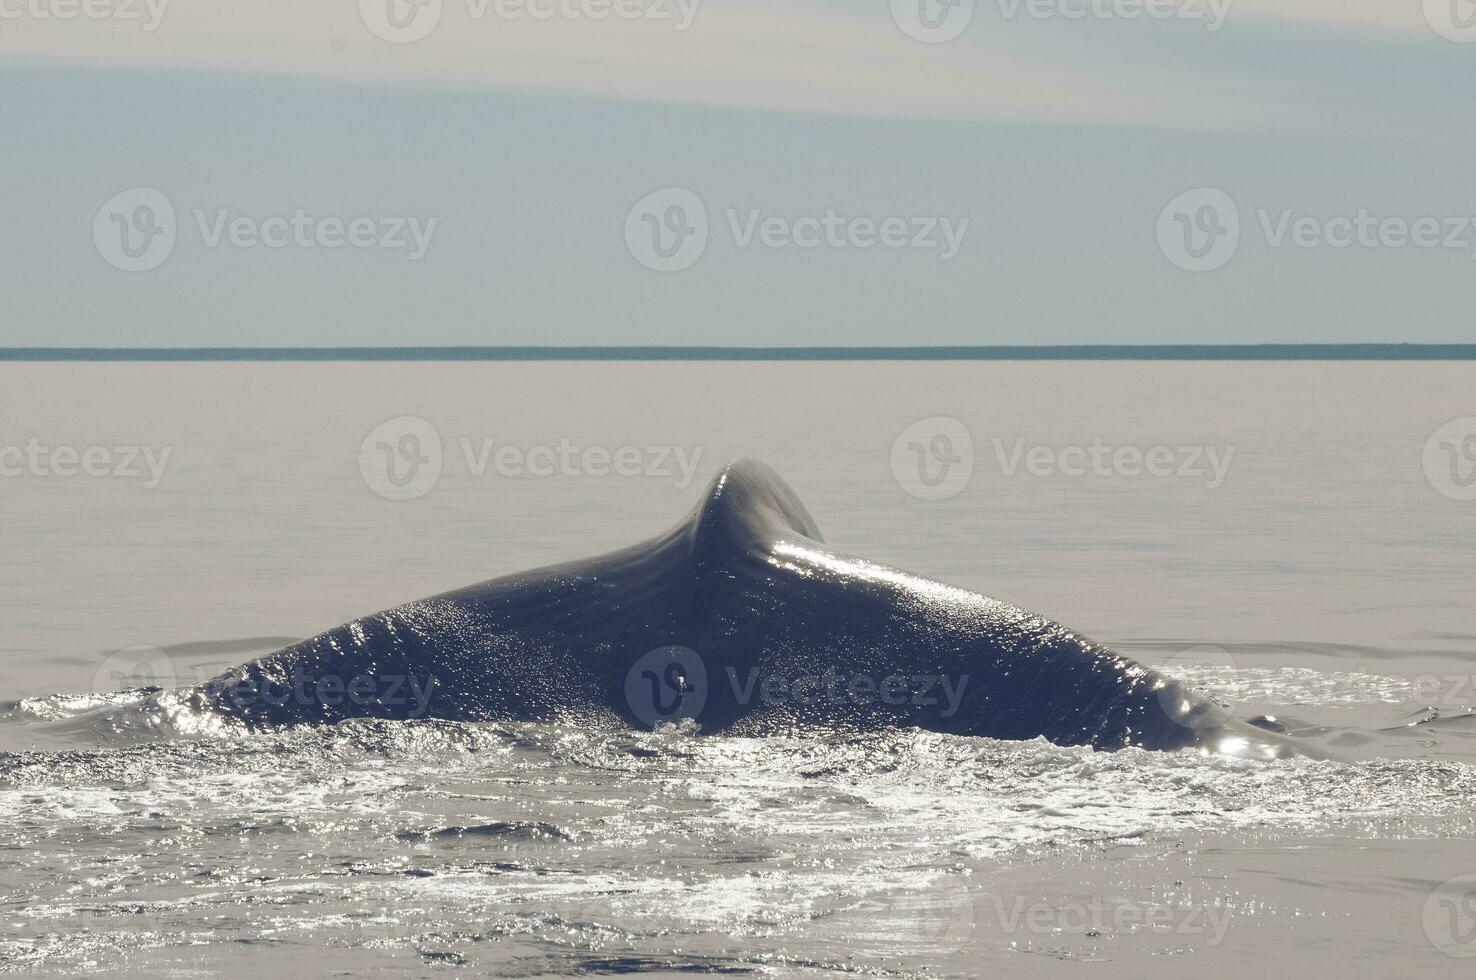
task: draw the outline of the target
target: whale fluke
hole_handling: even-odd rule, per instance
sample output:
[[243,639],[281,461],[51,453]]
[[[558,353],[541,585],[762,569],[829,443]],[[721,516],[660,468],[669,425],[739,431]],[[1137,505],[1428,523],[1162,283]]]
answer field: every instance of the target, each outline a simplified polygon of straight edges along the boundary
[[684,721],[707,733],[755,734],[803,725],[851,728],[913,726],[960,735],[1013,739],[1043,737],[1059,744],[1166,749],[1192,747],[1269,759],[1307,749],[1285,735],[1244,724],[1164,675],[1036,614],[992,598],[830,549],[797,494],[769,466],[744,460],[724,468],[685,521],[650,541],[602,556],[511,575],[366,616],[232,670],[196,690],[209,706],[253,726],[329,723],[350,717],[623,721],[635,726]]

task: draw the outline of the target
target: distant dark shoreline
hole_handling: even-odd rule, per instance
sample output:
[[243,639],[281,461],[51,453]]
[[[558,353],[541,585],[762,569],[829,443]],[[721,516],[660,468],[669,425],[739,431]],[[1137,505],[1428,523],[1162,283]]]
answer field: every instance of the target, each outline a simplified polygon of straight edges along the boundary
[[508,361],[982,361],[1009,360],[1042,361],[1070,360],[1147,361],[1476,361],[1476,344],[1307,344],[1301,345],[1155,345],[864,347],[705,347],[615,346],[521,347],[151,348],[0,348],[0,362],[201,362]]

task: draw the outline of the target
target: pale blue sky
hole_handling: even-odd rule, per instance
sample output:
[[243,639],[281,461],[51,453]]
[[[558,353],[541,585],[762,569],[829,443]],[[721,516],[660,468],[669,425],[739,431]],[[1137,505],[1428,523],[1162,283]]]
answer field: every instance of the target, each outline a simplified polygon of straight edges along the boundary
[[[0,264],[6,301],[0,331],[3,345],[790,344],[1221,343],[1379,341],[1468,342],[1476,280],[1476,226],[1466,227],[1464,248],[1273,244],[1262,224],[1287,210],[1319,222],[1355,214],[1450,223],[1475,219],[1476,45],[1445,40],[1430,27],[1421,2],[1238,0],[1218,32],[1187,21],[1002,19],[998,0],[982,3],[959,39],[923,45],[899,30],[884,0],[858,4],[705,0],[686,33],[650,23],[473,23],[459,0],[426,41],[392,45],[373,36],[351,5],[339,2],[249,14],[216,0],[175,0],[153,33],[117,24],[0,23]],[[297,208],[317,217],[436,220],[423,257],[412,262],[407,249],[210,246],[199,221],[291,215]],[[945,261],[939,249],[741,246],[729,220],[821,218],[829,208],[844,217],[969,220],[956,256]],[[694,191],[709,215],[707,248],[688,269],[651,271],[627,247],[626,218],[638,199],[667,186]],[[129,273],[111,265],[94,241],[94,219],[111,196],[137,186],[161,190],[176,211],[177,241],[157,269]],[[1211,272],[1181,270],[1159,246],[1160,212],[1182,191],[1209,187],[1227,192],[1242,222],[1238,250]]]

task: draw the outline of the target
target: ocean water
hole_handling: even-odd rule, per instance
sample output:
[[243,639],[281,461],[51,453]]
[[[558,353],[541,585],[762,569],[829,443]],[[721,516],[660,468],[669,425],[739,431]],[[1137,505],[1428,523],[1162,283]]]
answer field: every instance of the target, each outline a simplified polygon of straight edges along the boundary
[[[0,364],[0,489],[5,557],[0,595],[0,972],[155,977],[679,974],[969,976],[997,970],[1032,976],[1140,976],[1278,968],[1373,976],[1456,975],[1476,953],[1476,616],[1472,612],[1476,501],[1476,366],[1468,363],[1047,362]],[[158,693],[375,609],[536,565],[594,554],[648,537],[682,518],[721,464],[746,455],[769,462],[797,489],[832,546],[1024,605],[1197,685],[1245,717],[1271,713],[1289,730],[1338,750],[1343,761],[1246,762],[1195,753],[1104,752],[907,731],[717,739],[685,727],[646,732],[549,725],[349,722],[327,729],[241,734]]]

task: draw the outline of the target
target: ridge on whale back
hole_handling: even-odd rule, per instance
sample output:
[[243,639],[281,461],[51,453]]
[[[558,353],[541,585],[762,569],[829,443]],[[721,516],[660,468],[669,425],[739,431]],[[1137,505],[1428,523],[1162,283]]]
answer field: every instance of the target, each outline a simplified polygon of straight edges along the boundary
[[755,734],[801,725],[865,728],[913,726],[954,734],[1020,739],[1042,736],[1057,744],[1172,749],[1190,746],[1260,758],[1319,753],[1301,742],[1239,721],[1176,682],[1034,613],[988,597],[828,549],[799,497],[771,468],[742,460],[722,470],[688,518],[655,539],[605,555],[511,575],[361,618],[232,670],[195,691],[209,706],[253,725],[332,722],[350,717],[486,720],[621,719],[635,726],[692,718],[703,732]]

